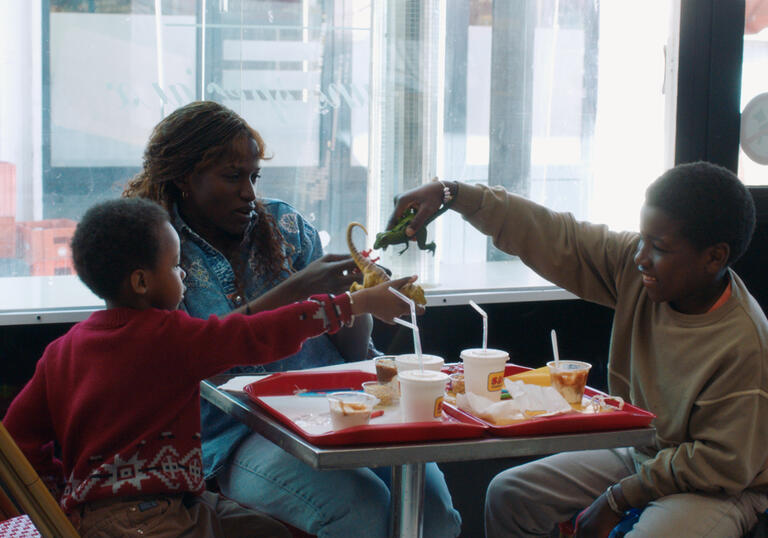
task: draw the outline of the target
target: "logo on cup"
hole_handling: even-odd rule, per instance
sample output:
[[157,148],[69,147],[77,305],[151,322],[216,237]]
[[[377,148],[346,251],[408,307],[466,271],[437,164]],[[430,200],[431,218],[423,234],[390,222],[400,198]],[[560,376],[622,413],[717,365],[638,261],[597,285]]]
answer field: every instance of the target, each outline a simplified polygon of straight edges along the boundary
[[497,372],[492,372],[488,375],[488,379],[487,390],[492,392],[497,391],[502,389],[504,385],[504,371]]
[[442,406],[444,398],[441,396],[435,400],[435,405],[433,411],[433,417],[437,418],[441,416],[442,410]]

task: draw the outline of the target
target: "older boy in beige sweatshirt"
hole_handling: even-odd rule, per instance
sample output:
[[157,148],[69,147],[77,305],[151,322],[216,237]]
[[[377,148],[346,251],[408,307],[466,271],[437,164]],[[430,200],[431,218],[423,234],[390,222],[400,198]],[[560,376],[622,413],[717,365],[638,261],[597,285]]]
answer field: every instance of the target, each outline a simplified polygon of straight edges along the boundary
[[755,524],[757,514],[768,506],[768,320],[739,277],[730,267],[749,245],[755,222],[754,204],[748,191],[731,171],[708,163],[694,163],[671,168],[648,188],[642,212],[640,233],[615,233],[602,226],[577,221],[572,215],[552,211],[501,189],[447,182],[428,184],[401,195],[392,219],[414,205],[420,208],[412,223],[413,231],[444,202],[456,198],[451,208],[491,238],[500,249],[516,255],[545,278],[581,297],[615,309],[608,366],[609,392],[656,414],[657,443],[648,447],[563,453],[506,470],[495,477],[488,489],[485,518],[487,537],[548,536],[555,524],[587,508],[581,516],[577,536],[607,536],[628,508],[645,508],[629,537],[740,536]]

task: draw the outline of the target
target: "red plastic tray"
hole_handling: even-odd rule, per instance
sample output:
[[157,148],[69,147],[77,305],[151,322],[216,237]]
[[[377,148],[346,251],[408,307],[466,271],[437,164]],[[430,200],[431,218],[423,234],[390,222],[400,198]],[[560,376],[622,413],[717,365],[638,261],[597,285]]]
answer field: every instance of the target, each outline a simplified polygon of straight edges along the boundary
[[[371,424],[335,431],[331,430],[329,421],[327,430],[321,433],[311,432],[297,423],[278,408],[277,399],[270,399],[271,396],[293,396],[297,391],[328,392],[343,390],[361,390],[362,382],[376,380],[376,374],[355,370],[324,372],[288,372],[276,373],[268,377],[245,386],[244,389],[252,401],[264,409],[290,429],[317,446],[351,445],[475,438],[483,436],[487,426],[477,419],[468,415],[464,416],[455,416],[444,413],[442,421],[431,422]],[[314,398],[319,415],[328,411],[325,398]],[[293,398],[305,398],[300,395]]]
[[[545,417],[533,418],[518,423],[506,425],[498,425],[488,422],[460,409],[454,405],[446,402],[443,406],[444,413],[459,419],[471,418],[480,422],[486,426],[490,434],[503,437],[614,430],[643,427],[648,427],[656,415],[625,402],[623,409],[595,414],[568,414]],[[514,365],[507,365],[505,369],[505,377],[530,370],[530,368]],[[585,394],[589,396],[603,393],[586,386]],[[463,370],[456,365],[450,365],[450,370],[454,372]]]

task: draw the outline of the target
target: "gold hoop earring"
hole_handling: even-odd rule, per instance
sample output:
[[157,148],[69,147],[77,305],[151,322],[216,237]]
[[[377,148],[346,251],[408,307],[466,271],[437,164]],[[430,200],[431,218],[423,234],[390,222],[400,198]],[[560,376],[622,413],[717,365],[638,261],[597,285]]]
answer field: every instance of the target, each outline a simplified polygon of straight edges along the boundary
[[182,199],[184,200],[188,200],[189,198],[189,192],[187,191],[182,191]]

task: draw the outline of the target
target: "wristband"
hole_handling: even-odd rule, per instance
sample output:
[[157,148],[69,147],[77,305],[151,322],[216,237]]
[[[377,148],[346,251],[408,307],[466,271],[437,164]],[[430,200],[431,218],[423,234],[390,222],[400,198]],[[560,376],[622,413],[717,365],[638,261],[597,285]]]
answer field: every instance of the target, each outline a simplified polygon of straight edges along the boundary
[[616,515],[620,516],[624,516],[624,511],[618,508],[618,504],[613,494],[612,488],[615,486],[611,485],[607,489],[605,493],[608,504],[610,508]]

